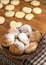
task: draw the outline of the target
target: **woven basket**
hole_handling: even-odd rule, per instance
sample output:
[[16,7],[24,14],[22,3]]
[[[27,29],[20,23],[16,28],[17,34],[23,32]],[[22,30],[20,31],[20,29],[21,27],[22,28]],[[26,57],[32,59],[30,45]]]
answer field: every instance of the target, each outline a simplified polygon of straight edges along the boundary
[[[30,58],[32,58],[38,54],[40,52],[41,52],[42,47],[44,39],[44,36],[41,41],[40,40],[39,45],[36,51],[30,54],[25,55],[27,54],[25,54],[21,56],[14,56],[11,54],[10,54],[8,50],[4,49],[0,49],[0,64],[3,65],[24,65],[25,61],[26,60]],[[39,51],[39,49],[40,49],[40,50]]]

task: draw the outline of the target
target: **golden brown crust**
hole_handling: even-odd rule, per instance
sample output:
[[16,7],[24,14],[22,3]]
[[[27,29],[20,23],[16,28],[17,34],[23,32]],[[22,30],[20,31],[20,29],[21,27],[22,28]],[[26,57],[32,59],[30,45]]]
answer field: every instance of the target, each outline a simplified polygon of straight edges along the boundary
[[36,50],[37,46],[38,48],[38,43],[37,42],[33,42],[28,45],[30,46],[27,46],[26,50],[25,48],[25,53],[31,53]]
[[8,47],[11,43],[12,45],[12,42],[4,37],[2,37],[2,44],[4,47]]
[[24,51],[21,51],[16,45],[12,44],[9,46],[9,51],[13,54],[18,55],[22,55]]
[[30,37],[31,42],[32,41],[39,42],[41,40],[42,36],[42,34],[38,31],[34,31],[32,35]]

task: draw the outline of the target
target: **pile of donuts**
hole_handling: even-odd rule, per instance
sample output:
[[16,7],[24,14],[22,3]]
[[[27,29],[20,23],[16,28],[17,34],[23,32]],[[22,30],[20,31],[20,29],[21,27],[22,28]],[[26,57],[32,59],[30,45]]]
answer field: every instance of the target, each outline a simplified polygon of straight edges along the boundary
[[2,38],[2,46],[6,47],[7,48],[8,47],[10,52],[15,55],[21,55],[27,53],[27,54],[30,53],[34,52],[37,48],[38,46],[38,44],[42,37],[42,35],[40,31],[33,31],[32,27],[30,25],[26,24],[23,25],[19,27],[14,28],[10,28],[8,31],[8,33],[4,34],[4,36]]

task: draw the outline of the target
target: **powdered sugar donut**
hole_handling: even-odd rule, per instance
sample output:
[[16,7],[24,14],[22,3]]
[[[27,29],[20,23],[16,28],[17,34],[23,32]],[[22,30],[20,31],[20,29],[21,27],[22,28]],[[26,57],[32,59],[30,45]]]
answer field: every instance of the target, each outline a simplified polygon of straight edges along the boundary
[[28,36],[30,36],[32,33],[32,29],[30,25],[27,24],[23,25],[21,28],[20,26],[20,31],[24,33]]
[[24,44],[22,42],[18,41],[17,40],[14,44],[10,45],[9,49],[12,54],[18,55],[22,55],[24,52]]
[[8,33],[10,33],[14,34],[15,38],[17,38],[19,34],[20,33],[18,29],[14,28],[16,29],[13,28],[10,28],[8,31]]
[[19,40],[25,44],[25,45],[29,44],[29,40],[26,34],[24,33],[20,33],[18,36]]
[[2,44],[4,47],[8,47],[9,45],[14,43],[14,35],[10,33],[9,34],[5,34],[2,39]]
[[38,43],[37,42],[33,42],[28,45],[27,46],[25,49],[25,53],[31,53],[35,51],[38,46]]

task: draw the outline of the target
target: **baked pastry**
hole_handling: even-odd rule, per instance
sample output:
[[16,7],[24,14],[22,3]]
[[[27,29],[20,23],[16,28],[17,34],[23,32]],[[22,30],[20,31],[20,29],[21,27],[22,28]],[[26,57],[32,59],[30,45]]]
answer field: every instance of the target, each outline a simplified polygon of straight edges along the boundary
[[38,46],[38,43],[37,42],[33,42],[29,44],[30,45],[25,46],[25,53],[31,53],[35,51]]
[[40,42],[39,41],[41,40],[42,36],[41,32],[37,31],[35,31],[31,34],[33,35],[30,35],[30,41]]
[[25,45],[29,44],[29,40],[27,35],[24,33],[20,33],[18,36],[19,40],[25,44]]
[[18,55],[22,55],[24,52],[24,44],[21,42],[17,40],[15,43],[10,45],[9,47],[9,51],[13,54]]
[[32,27],[30,25],[26,24],[24,25],[20,28],[20,30],[21,32],[26,33],[27,36],[31,36],[29,35],[32,34]]
[[10,33],[14,34],[15,38],[17,38],[19,34],[20,33],[18,29],[14,28],[16,29],[13,28],[10,28],[8,31],[8,33]]
[[21,55],[25,52],[26,53],[31,53],[36,50],[37,46],[38,48],[38,43],[36,42],[39,42],[42,36],[40,32],[38,31],[32,31],[32,28],[28,25],[26,24],[18,28],[11,28],[8,30],[8,34],[5,34],[2,39],[2,45],[5,47],[9,47],[9,50],[12,54],[17,55]]
[[4,47],[8,47],[9,45],[14,43],[14,35],[10,33],[9,34],[5,34],[2,38],[2,44]]

